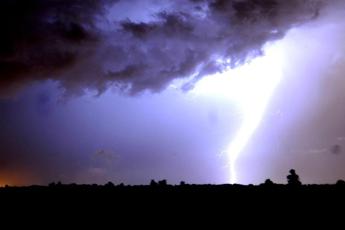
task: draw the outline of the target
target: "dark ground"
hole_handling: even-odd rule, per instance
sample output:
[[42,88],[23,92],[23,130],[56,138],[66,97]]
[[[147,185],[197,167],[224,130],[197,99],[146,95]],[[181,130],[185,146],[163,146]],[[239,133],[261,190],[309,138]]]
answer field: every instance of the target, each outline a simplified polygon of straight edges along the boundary
[[205,203],[215,203],[220,202],[224,204],[236,204],[240,203],[257,204],[274,204],[277,202],[288,205],[292,203],[302,202],[304,204],[311,204],[319,202],[343,202],[345,199],[345,183],[340,183],[333,185],[289,185],[275,184],[247,185],[188,185],[190,184],[176,185],[161,184],[132,186],[128,185],[114,185],[111,183],[104,185],[92,185],[62,184],[57,183],[46,186],[10,187],[0,188],[0,200],[4,202],[12,200],[15,201],[23,200],[32,201],[36,200],[44,201],[46,200],[52,203],[69,202],[67,201],[80,202],[87,200],[90,202],[96,201],[111,203],[119,205],[136,204],[140,204],[159,205],[163,204],[170,205],[183,205],[200,202]]
[[[219,223],[231,224],[235,222],[245,225],[257,224],[262,221],[263,226],[271,226],[280,229],[287,224],[294,224],[297,229],[301,221],[314,224],[327,218],[331,217],[333,224],[342,224],[345,219],[344,209],[345,205],[345,183],[341,181],[335,185],[283,185],[268,183],[256,186],[230,185],[192,185],[184,184],[176,186],[169,185],[164,181],[145,186],[132,186],[107,184],[102,186],[98,185],[54,184],[47,186],[11,187],[0,188],[0,203],[1,211],[0,220],[4,218],[3,212],[8,218],[19,217],[30,217],[28,221],[39,221],[48,220],[58,224],[67,220],[83,224],[93,223],[111,225],[111,229],[123,229],[118,226],[124,224],[128,227],[141,226],[157,226],[161,229],[171,229],[167,226],[160,226],[159,222],[182,225],[178,229],[184,229],[182,222],[186,221],[199,226],[207,223],[215,224],[205,229],[219,229],[214,226]],[[274,221],[278,221],[285,225],[275,226]],[[103,229],[98,226],[96,229]]]

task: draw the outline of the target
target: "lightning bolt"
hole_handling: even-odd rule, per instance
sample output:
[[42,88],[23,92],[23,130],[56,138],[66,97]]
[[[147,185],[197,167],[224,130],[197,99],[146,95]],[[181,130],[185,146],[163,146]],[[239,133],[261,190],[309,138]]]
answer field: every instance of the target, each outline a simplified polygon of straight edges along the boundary
[[[197,84],[193,90],[192,93],[209,97],[215,97],[222,100],[224,99],[234,103],[241,112],[242,116],[242,123],[234,138],[224,152],[227,157],[227,165],[230,169],[230,174],[229,183],[238,183],[238,174],[236,168],[236,164],[241,154],[260,124],[263,118],[268,104],[283,75],[283,59],[282,52],[284,47],[283,43],[276,42],[276,43],[267,44],[263,49],[264,55],[256,58],[234,69],[228,68],[224,72],[203,78]],[[228,63],[228,60],[219,59],[218,62],[225,65]]]
[[[230,183],[234,184],[238,181],[236,169],[236,163],[242,151],[246,146],[252,136],[260,124],[264,116],[265,110],[270,98],[267,94],[260,102],[256,100],[254,105],[253,103],[253,108],[246,111],[244,115],[244,119],[242,124],[240,128],[226,151],[229,157],[230,167]],[[276,85],[272,84],[271,86],[272,92]]]
[[248,143],[263,119],[267,107],[282,77],[282,55],[278,48],[280,47],[272,46],[265,50],[265,56],[257,58],[257,59],[243,67],[242,71],[244,71],[241,77],[245,78],[246,85],[245,83],[242,89],[246,92],[242,96],[245,100],[239,100],[242,107],[243,117],[243,121],[235,137],[231,142],[226,151],[229,159],[230,167],[230,183],[234,184],[238,182],[238,177],[236,169],[236,163],[241,153]]

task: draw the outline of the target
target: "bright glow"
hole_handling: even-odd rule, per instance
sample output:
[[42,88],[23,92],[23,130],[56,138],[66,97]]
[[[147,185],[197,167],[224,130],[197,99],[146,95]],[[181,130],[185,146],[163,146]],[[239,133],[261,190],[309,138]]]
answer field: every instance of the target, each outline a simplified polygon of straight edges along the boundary
[[264,51],[264,56],[259,57],[235,69],[229,69],[222,73],[207,77],[198,82],[192,93],[203,95],[213,96],[225,98],[235,103],[241,111],[242,115],[242,123],[236,135],[227,148],[226,152],[229,159],[230,175],[230,183],[237,183],[238,179],[236,168],[236,163],[240,154],[261,122],[270,99],[282,76],[283,61],[282,54],[282,44],[276,43],[265,46]]

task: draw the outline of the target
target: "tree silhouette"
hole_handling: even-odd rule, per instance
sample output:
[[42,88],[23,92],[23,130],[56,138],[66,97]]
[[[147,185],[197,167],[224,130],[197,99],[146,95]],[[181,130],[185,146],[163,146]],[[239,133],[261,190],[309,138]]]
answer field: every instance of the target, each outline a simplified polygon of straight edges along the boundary
[[158,185],[161,186],[167,186],[167,180],[162,180],[158,182]]
[[152,179],[150,183],[150,186],[154,187],[158,185],[158,183],[154,180]]
[[336,183],[337,186],[345,186],[345,181],[343,180],[338,180]]
[[107,188],[112,188],[116,186],[111,182],[110,181],[106,183],[105,186]]
[[301,183],[299,179],[299,177],[296,173],[294,169],[292,169],[289,171],[290,173],[287,177],[288,185],[297,186],[301,185]]
[[270,186],[274,185],[274,182],[272,180],[268,179],[266,179],[263,185],[266,186]]

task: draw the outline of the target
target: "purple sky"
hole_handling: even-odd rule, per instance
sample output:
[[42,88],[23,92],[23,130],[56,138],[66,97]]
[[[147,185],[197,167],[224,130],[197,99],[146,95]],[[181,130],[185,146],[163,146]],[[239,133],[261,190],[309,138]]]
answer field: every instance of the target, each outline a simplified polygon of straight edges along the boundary
[[[52,181],[87,183],[123,182],[129,184],[146,184],[152,179],[166,179],[171,183],[178,183],[182,180],[191,183],[229,183],[230,168],[226,149],[236,137],[245,117],[239,106],[240,99],[228,100],[229,90],[239,90],[243,98],[263,86],[259,83],[250,81],[238,88],[224,85],[216,76],[228,76],[231,71],[252,63],[266,55],[265,45],[270,44],[280,48],[283,62],[280,67],[282,76],[267,105],[261,121],[240,153],[235,165],[239,183],[260,183],[269,178],[277,182],[284,182],[289,169],[295,168],[304,183],[332,183],[345,178],[345,157],[343,151],[345,140],[345,91],[344,86],[345,54],[345,2],[341,0],[324,1],[320,0],[265,0],[183,0],[177,1],[137,0],[65,1],[22,0],[16,1],[6,0],[0,3],[0,26],[3,30],[0,44],[0,184],[46,184]],[[264,71],[276,68],[275,57],[271,57]],[[206,78],[205,87],[213,88],[207,93],[197,93]],[[252,71],[253,78],[265,80],[269,76]],[[249,100],[250,108],[255,108],[257,102],[254,97]]]

